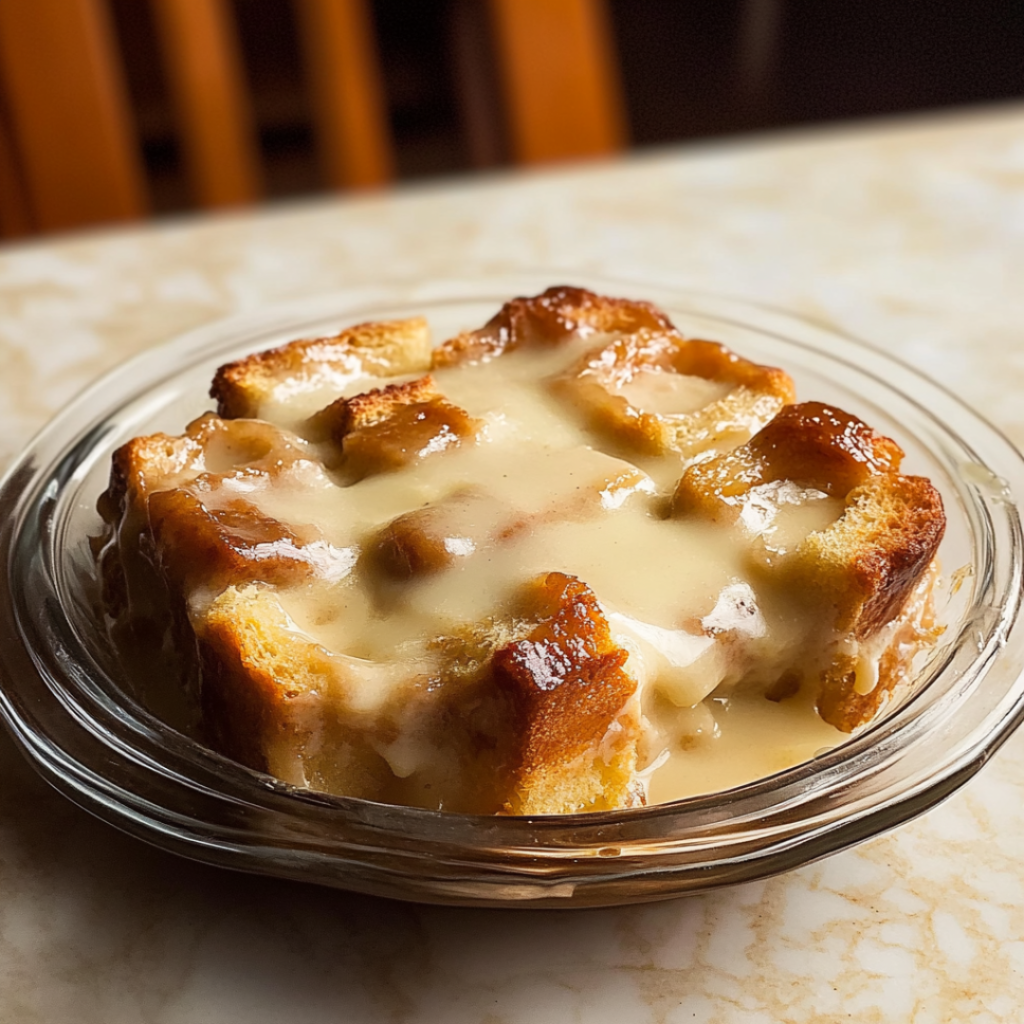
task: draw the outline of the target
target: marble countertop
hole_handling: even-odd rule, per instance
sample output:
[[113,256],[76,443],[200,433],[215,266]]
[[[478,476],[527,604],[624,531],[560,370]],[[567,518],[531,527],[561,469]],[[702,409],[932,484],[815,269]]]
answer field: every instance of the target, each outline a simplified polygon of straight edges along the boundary
[[[50,790],[0,735],[0,1021],[106,1024],[318,1024],[329,1021],[644,1024],[872,1021],[927,1024],[1007,1021],[1024,1017],[1024,732],[1010,741],[980,775],[940,808],[880,839],[778,878],[663,904],[583,912],[469,910],[414,906],[216,870],[163,854],[100,823]],[[213,318],[318,293],[395,279],[551,268],[554,278],[590,271],[726,292],[790,308],[892,351],[951,388],[1024,447],[1024,105],[653,153],[608,164],[454,181],[374,196],[323,200],[245,213],[58,238],[0,249],[0,468],[83,385],[130,354]]]

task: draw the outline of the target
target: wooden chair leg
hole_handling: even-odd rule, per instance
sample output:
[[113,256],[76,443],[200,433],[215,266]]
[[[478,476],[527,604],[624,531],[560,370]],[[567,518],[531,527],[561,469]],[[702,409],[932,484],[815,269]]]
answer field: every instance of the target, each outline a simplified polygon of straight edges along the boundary
[[493,36],[487,10],[479,0],[450,0],[448,34],[452,75],[466,141],[466,151],[471,167],[482,169],[499,165],[507,161],[506,143],[507,125],[503,117],[494,68],[494,53]]
[[173,100],[178,116],[191,183],[201,206],[210,207],[254,202],[262,195],[257,144],[235,27],[231,23],[231,13],[225,0],[151,0]]
[[489,0],[510,125],[513,156],[517,162],[531,163],[618,152],[625,144],[626,132],[621,89],[605,0]]
[[778,83],[778,71],[784,16],[784,0],[742,0],[739,23],[736,78],[739,103],[748,115],[762,117],[769,114],[775,102]]
[[6,112],[0,108],[0,238],[15,238],[31,233],[34,227],[32,215],[27,194],[7,121]]
[[103,0],[10,0],[0,3],[0,73],[11,124],[13,141],[37,226],[43,230],[70,228],[97,222],[139,217],[147,211],[143,169],[131,124],[123,76],[114,43],[110,14]]
[[329,185],[339,188],[376,186],[389,182],[394,177],[394,154],[375,39],[367,0],[295,0],[308,73],[318,139]]

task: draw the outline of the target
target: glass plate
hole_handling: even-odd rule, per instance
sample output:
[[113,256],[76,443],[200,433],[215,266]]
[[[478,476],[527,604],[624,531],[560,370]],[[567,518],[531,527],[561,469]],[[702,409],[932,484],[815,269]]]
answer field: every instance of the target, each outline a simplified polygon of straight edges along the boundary
[[948,588],[940,602],[946,633],[923,667],[912,696],[864,732],[810,762],[728,791],[645,808],[555,817],[478,817],[420,810],[300,790],[224,759],[153,717],[133,700],[101,623],[88,538],[99,530],[95,499],[105,487],[112,450],[135,435],[161,430],[177,433],[188,420],[211,406],[206,393],[215,367],[242,354],[361,321],[425,314],[437,339],[482,323],[510,296],[541,292],[553,279],[526,275],[350,291],[210,324],[127,362],[86,391],[36,438],[0,484],[0,714],[30,761],[58,789],[99,817],[158,846],[209,863],[399,898],[478,905],[593,906],[664,898],[779,873],[879,834],[930,808],[973,776],[1024,716],[1021,525],[1015,497],[1024,487],[1024,462],[1003,437],[943,389],[881,352],[781,311],[725,297],[578,276],[572,282],[609,294],[651,299],[668,311],[685,334],[723,341],[750,359],[787,368],[803,397],[837,404],[897,439],[907,452],[906,471],[928,475],[944,495],[949,523],[940,555],[946,571],[970,566],[960,589]]

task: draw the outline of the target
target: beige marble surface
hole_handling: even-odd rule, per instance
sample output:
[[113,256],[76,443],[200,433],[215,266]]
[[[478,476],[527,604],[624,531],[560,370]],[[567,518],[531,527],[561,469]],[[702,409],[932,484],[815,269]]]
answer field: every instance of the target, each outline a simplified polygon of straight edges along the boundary
[[[0,1022],[287,1024],[334,1021],[443,1022],[638,1022],[990,1022],[1024,1020],[1024,735],[1019,735],[966,788],[937,810],[883,838],[780,878],[660,905],[578,913],[477,911],[416,907],[217,871],[162,854],[95,821],[48,789],[0,737]],[[1024,107],[644,155],[621,163],[422,187],[373,198],[319,202],[262,212],[60,239],[0,250],[0,465],[6,464],[48,416],[88,381],[131,353],[217,316],[343,287],[401,278],[546,268],[565,280],[583,269],[728,292],[792,308],[897,352],[951,387],[1024,445]]]

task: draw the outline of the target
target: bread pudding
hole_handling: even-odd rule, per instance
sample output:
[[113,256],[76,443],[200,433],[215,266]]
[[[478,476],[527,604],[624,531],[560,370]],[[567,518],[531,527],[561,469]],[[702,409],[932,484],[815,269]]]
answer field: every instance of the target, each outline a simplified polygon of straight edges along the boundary
[[470,813],[557,814],[629,807],[730,786],[799,762],[868,724],[911,685],[915,656],[936,641],[932,591],[945,519],[940,495],[926,478],[901,474],[901,448],[847,411],[798,397],[785,371],[755,364],[715,342],[685,337],[654,305],[557,286],[536,297],[512,299],[484,326],[433,345],[424,319],[358,324],[328,338],[304,339],[221,366],[210,389],[217,406],[180,434],[138,437],[117,450],[100,508],[105,530],[95,543],[108,619],[119,640],[156,665],[175,653],[174,671],[148,688],[154,706],[176,700],[194,711],[205,742],[231,759],[300,787],[379,801]]

